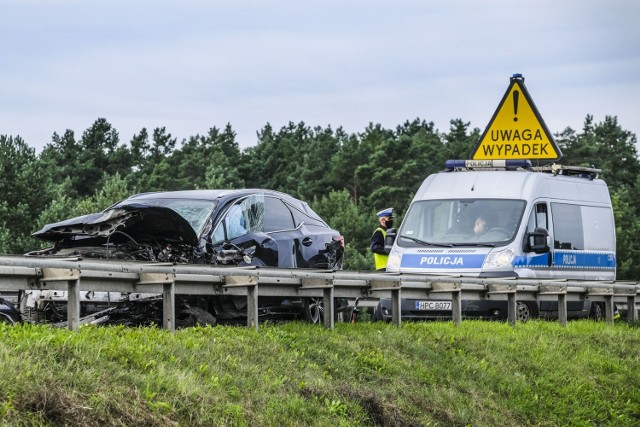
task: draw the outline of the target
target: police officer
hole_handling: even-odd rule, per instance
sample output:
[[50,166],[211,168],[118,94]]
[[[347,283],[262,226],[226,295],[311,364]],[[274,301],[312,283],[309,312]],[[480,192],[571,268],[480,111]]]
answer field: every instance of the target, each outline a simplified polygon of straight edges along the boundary
[[374,255],[375,268],[379,271],[385,271],[388,257],[389,251],[385,249],[385,243],[386,231],[392,227],[394,215],[393,214],[393,208],[388,208],[376,213],[379,223],[379,227],[374,232],[371,238],[370,248]]

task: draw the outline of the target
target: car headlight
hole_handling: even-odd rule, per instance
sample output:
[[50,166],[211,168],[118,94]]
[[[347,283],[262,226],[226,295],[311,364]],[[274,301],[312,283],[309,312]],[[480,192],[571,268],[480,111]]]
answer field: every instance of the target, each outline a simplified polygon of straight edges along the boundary
[[392,249],[388,257],[386,268],[386,271],[398,271],[400,266],[401,256],[401,254],[397,251],[393,249]]
[[507,249],[502,251],[497,252],[493,252],[487,255],[483,265],[483,269],[491,269],[500,268],[511,267],[514,257],[514,251],[511,247]]

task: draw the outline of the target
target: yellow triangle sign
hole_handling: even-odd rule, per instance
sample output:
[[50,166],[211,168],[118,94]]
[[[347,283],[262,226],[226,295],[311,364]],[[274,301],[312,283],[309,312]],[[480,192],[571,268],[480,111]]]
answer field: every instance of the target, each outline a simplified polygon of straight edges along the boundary
[[524,78],[516,73],[510,80],[510,84],[502,100],[477,145],[472,160],[520,159],[558,161],[562,157],[562,153],[554,141],[524,85]]

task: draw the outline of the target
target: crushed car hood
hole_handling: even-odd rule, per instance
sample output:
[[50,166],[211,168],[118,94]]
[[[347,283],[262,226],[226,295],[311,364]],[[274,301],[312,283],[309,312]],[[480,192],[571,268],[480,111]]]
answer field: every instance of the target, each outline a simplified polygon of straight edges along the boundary
[[47,225],[39,231],[32,234],[33,237],[46,241],[57,242],[95,238],[108,238],[112,243],[133,239],[139,243],[164,241],[197,245],[197,235],[187,220],[169,208],[136,203],[124,205],[98,213],[86,215]]

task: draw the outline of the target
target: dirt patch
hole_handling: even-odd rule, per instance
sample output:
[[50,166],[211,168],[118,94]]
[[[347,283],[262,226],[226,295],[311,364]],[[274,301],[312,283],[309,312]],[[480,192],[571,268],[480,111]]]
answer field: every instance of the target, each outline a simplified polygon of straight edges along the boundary
[[395,403],[385,400],[371,391],[344,387],[335,392],[324,392],[306,387],[301,390],[301,394],[307,399],[311,399],[315,398],[322,399],[329,396],[334,396],[339,399],[357,403],[363,410],[372,426],[391,427],[419,427],[424,424],[417,420],[410,414],[405,413]]
[[84,406],[70,395],[57,391],[50,391],[41,389],[31,396],[29,400],[24,403],[25,410],[41,415],[43,419],[54,425],[95,425],[95,420],[92,419],[92,408]]
[[[62,391],[50,388],[39,390],[30,396],[20,404],[20,410],[32,412],[46,424],[52,425],[79,426],[87,427],[92,426],[119,426],[128,425],[151,426],[168,426],[177,425],[176,422],[160,414],[152,412],[145,408],[131,411],[131,402],[123,402],[128,408],[118,406],[120,402],[107,403],[108,407],[98,409],[86,406],[86,396],[66,393]],[[18,409],[18,401],[15,408]]]

